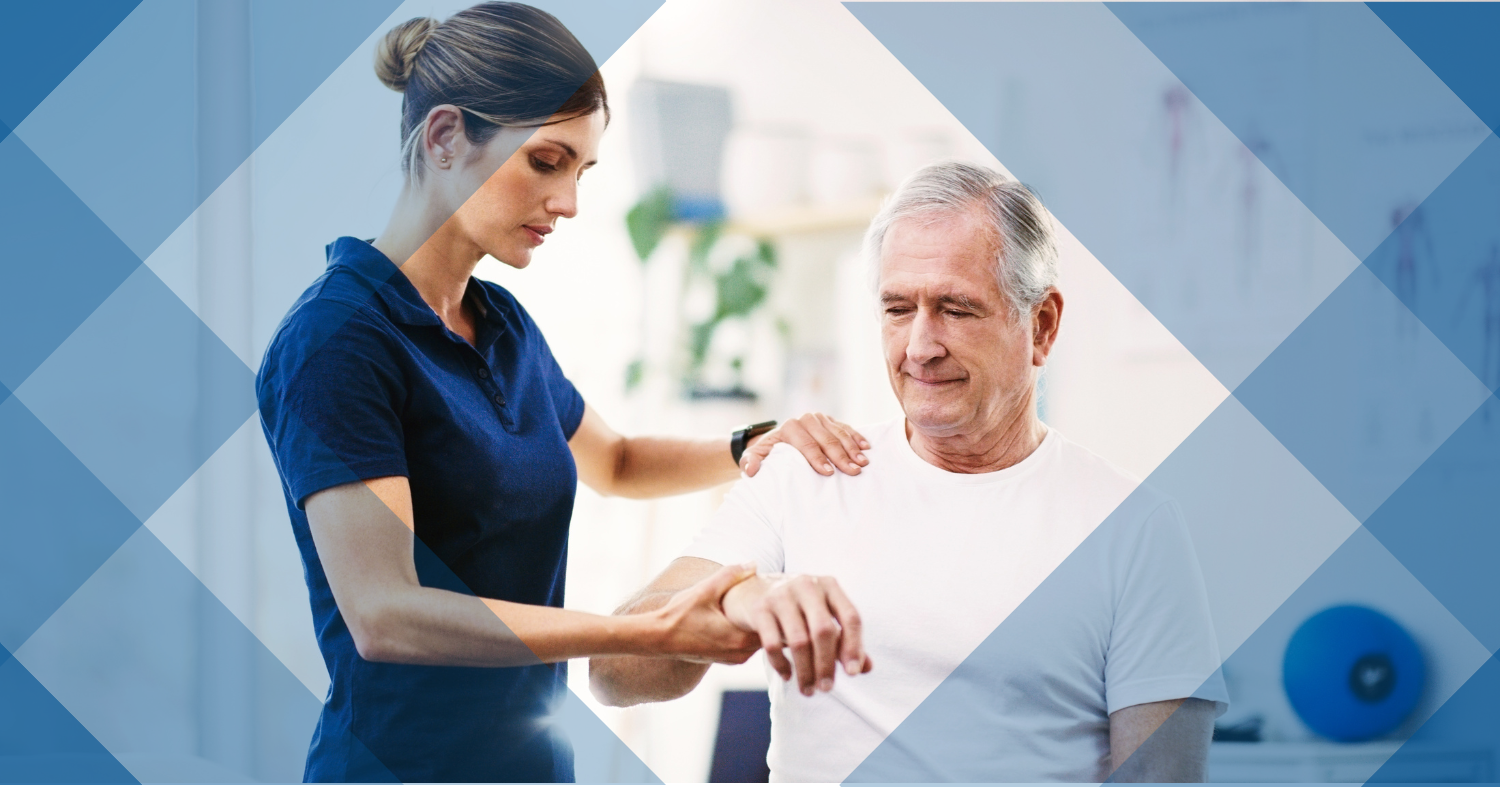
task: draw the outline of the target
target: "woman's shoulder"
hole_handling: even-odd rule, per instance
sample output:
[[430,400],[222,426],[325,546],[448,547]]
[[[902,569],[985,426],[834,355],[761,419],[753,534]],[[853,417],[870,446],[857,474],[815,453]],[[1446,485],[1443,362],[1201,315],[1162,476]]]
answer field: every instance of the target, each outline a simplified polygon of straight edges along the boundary
[[259,377],[264,378],[277,371],[285,373],[293,371],[319,352],[331,352],[376,344],[383,345],[393,327],[376,300],[376,294],[355,276],[336,267],[325,272],[293,303],[274,332],[266,350]]

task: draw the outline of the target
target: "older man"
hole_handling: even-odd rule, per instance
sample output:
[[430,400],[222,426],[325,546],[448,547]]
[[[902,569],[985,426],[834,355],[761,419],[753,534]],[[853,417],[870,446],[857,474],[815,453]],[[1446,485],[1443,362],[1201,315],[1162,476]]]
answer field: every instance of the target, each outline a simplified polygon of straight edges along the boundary
[[[722,602],[731,621],[758,634],[779,680],[772,680],[772,780],[842,782],[944,681],[963,683],[950,731],[903,750],[893,771],[874,774],[875,781],[1067,782],[1202,780],[1213,717],[1227,699],[1212,678],[1219,664],[1201,574],[1175,504],[1138,488],[1138,481],[1041,423],[1036,411],[1036,382],[1056,339],[1063,310],[1051,219],[1027,188],[985,168],[952,163],[927,167],[905,182],[868,229],[865,251],[874,265],[888,375],[906,417],[866,430],[869,465],[859,475],[819,477],[778,446],[755,477],[740,480],[696,542],[622,611],[649,609],[725,564],[754,562],[762,574],[731,589]],[[616,706],[679,697],[698,683],[708,665],[618,656],[593,660],[590,673],[596,696]],[[1019,642],[1006,641],[999,626],[1024,603],[1044,626]],[[1041,586],[1066,561],[1074,563],[1042,592]],[[835,684],[835,664],[848,675]]]

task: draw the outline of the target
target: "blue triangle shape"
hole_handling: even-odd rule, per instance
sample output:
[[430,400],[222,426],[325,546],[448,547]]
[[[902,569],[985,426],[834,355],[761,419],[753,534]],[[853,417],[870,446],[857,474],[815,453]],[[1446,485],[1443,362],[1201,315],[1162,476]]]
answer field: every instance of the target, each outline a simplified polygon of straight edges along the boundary
[[1500,46],[1496,46],[1496,38],[1500,33],[1500,5],[1493,3],[1449,2],[1374,2],[1366,5],[1478,115],[1494,130],[1500,133],[1500,83],[1495,78],[1500,72]]
[[138,784],[137,780],[7,650],[0,646],[0,784]]
[[1493,657],[1472,675],[1384,765],[1367,781],[1367,785],[1464,784],[1494,785],[1496,756],[1500,751],[1500,718],[1493,712],[1500,701],[1500,661]]
[[583,3],[576,0],[536,0],[530,4],[556,16],[592,55],[596,63],[601,65],[660,8],[665,0],[587,0]]
[[1500,465],[1500,399],[1491,396],[1366,522],[1366,526],[1491,653],[1500,648],[1500,611],[1493,602],[1500,596],[1500,578],[1494,570],[1500,558],[1500,529],[1495,528],[1496,511],[1500,511],[1500,491],[1494,480]]
[[6,74],[6,88],[0,95],[0,120],[9,127],[15,127],[139,4],[141,0],[82,0],[69,4],[65,20],[60,18],[59,7],[45,3],[8,3],[5,12],[7,30],[25,32],[10,36],[6,46],[0,49],[0,73]]

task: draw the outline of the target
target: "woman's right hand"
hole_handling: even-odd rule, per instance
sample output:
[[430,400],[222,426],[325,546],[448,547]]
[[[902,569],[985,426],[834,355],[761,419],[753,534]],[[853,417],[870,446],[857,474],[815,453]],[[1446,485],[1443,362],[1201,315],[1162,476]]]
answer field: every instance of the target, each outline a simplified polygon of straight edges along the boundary
[[666,656],[696,662],[743,663],[760,648],[760,639],[756,633],[743,630],[733,624],[723,613],[722,600],[730,588],[755,575],[755,567],[752,563],[724,566],[708,577],[692,586],[674,594],[666,605],[646,615],[653,616],[659,632],[658,656]]

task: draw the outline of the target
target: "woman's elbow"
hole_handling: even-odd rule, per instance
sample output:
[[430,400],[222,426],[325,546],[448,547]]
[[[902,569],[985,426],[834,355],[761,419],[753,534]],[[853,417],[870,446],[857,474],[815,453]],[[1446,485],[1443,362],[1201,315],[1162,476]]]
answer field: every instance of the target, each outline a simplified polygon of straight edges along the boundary
[[345,613],[345,620],[357,653],[361,659],[371,662],[398,663],[408,661],[403,658],[408,656],[400,646],[399,641],[394,632],[393,621],[395,617],[385,606],[375,606]]
[[613,475],[592,480],[585,480],[585,484],[597,494],[607,498],[614,497],[638,500],[648,499],[658,497],[649,487],[642,485],[627,477],[624,472],[620,472]]

